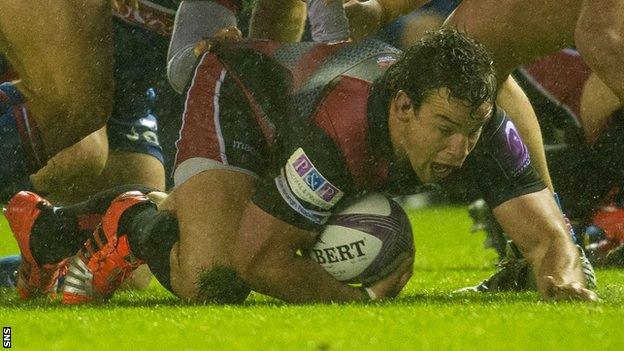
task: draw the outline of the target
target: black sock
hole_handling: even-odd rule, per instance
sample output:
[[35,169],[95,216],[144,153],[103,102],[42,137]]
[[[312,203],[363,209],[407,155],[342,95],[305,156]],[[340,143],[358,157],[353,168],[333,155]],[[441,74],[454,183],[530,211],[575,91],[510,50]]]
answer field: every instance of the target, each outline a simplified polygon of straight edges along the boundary
[[31,231],[30,242],[30,247],[33,257],[37,263],[42,264],[56,263],[76,253],[85,240],[84,235],[87,233],[81,233],[78,228],[78,222],[76,216],[68,215],[58,211],[58,208],[50,207],[42,207],[39,215]]
[[145,261],[148,265],[153,274],[163,287],[173,292],[171,287],[170,276],[170,253],[173,246],[179,239],[179,232],[178,221],[170,212],[164,211],[159,211],[151,206],[136,206],[131,208],[125,213],[120,221],[120,231],[127,233],[131,249],[133,253],[136,257]]
[[101,217],[114,199],[119,195],[127,191],[136,190],[146,193],[156,190],[156,189],[139,185],[123,185],[99,193],[92,196],[87,200],[74,205],[55,207],[40,206],[41,212],[35,222],[31,231],[30,242],[30,247],[33,257],[37,263],[42,264],[55,263],[73,255],[77,252],[91,235],[96,224],[100,222]]

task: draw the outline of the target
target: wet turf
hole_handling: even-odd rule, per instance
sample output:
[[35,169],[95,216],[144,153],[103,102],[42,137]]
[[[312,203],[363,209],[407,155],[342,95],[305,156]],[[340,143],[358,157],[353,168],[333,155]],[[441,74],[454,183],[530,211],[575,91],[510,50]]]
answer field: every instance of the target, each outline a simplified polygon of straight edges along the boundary
[[[468,234],[470,222],[463,208],[441,207],[410,212],[414,227],[417,255],[414,276],[401,296],[397,300],[367,305],[319,305],[291,306],[255,294],[242,306],[191,305],[180,302],[155,283],[145,292],[120,292],[107,304],[67,308],[57,302],[44,300],[21,303],[13,291],[0,291],[0,325],[12,327],[12,345],[14,349],[51,350],[55,349],[158,350],[214,350],[229,349],[252,350],[446,350],[450,349],[509,350],[589,350],[621,349],[624,343],[621,323],[624,317],[624,270],[598,270],[599,292],[604,300],[598,304],[538,302],[537,293],[478,295],[452,295],[453,290],[479,281],[493,271],[495,252],[482,250],[483,233]],[[0,222],[0,254],[15,253],[15,245],[4,222]]]

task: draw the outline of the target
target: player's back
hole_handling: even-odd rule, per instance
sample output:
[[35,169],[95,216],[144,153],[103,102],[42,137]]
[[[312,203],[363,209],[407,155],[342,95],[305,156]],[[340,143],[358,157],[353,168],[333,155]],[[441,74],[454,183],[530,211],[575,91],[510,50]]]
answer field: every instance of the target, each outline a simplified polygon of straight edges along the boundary
[[[251,41],[217,52],[218,59],[225,64],[228,70],[250,93],[272,124],[280,131],[303,127],[319,118],[318,112],[332,95],[341,93],[335,90],[346,80],[361,82],[357,86],[367,93],[373,81],[380,77],[390,65],[396,61],[401,51],[378,40],[366,40],[360,43],[339,43],[335,44],[313,43],[280,43],[269,41]],[[330,113],[327,117],[352,119],[357,116],[344,114]],[[366,94],[363,101],[353,98],[352,105],[366,106]],[[346,106],[329,106],[343,111]],[[341,96],[348,92],[342,91]]]

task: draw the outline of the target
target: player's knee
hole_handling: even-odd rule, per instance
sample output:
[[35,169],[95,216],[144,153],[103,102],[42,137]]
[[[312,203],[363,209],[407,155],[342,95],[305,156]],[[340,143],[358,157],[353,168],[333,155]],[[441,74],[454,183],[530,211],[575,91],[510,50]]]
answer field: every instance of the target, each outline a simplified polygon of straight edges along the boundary
[[196,299],[201,302],[216,303],[225,303],[230,304],[237,303],[241,303],[246,299],[250,292],[250,288],[245,283],[238,275],[234,268],[223,265],[215,265],[215,266],[201,270],[198,275],[198,287]]
[[223,265],[213,265],[213,266],[201,268],[194,267],[180,267],[180,271],[172,280],[172,287],[176,294],[180,297],[187,300],[202,303],[218,303],[225,304],[242,303],[251,291],[244,282],[238,276],[236,272],[233,268]]

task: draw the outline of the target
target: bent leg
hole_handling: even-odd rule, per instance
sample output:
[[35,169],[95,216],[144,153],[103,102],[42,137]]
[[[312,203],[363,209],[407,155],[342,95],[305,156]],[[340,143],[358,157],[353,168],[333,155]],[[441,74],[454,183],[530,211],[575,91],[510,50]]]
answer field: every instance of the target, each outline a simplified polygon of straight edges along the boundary
[[575,34],[575,43],[584,60],[609,88],[618,96],[620,100],[624,102],[624,68],[622,64],[624,60],[624,0],[584,0]]
[[214,169],[197,174],[174,190],[170,197],[174,198],[180,233],[180,241],[172,248],[170,261],[171,267],[171,284],[174,291],[178,296],[188,299],[198,299],[200,273],[204,271],[208,272],[216,267],[221,266],[230,267],[231,255],[240,254],[231,252],[232,244],[239,227],[243,212],[255,188],[255,178],[245,173],[221,169]]
[[91,134],[79,142],[63,150],[50,159],[44,167],[31,177],[31,181],[35,190],[40,193],[46,194],[53,203],[71,203],[83,200],[86,196],[107,188],[90,189],[94,179],[98,179],[106,164],[108,153],[108,143],[106,139],[106,129],[103,128]]
[[36,122],[45,146],[47,155],[51,156],[80,140],[103,126],[110,113],[113,90],[112,77],[111,12],[108,1],[98,0],[34,1],[4,0],[0,4],[0,48],[22,80],[20,89],[27,99],[27,106]]
[[572,45],[575,25],[580,11],[582,0],[543,1],[539,0],[510,0],[506,1],[490,0],[463,0],[452,15],[446,20],[445,26],[454,27],[469,34],[473,38],[487,47],[491,52],[501,83],[508,74],[519,65],[532,61],[533,59]]

